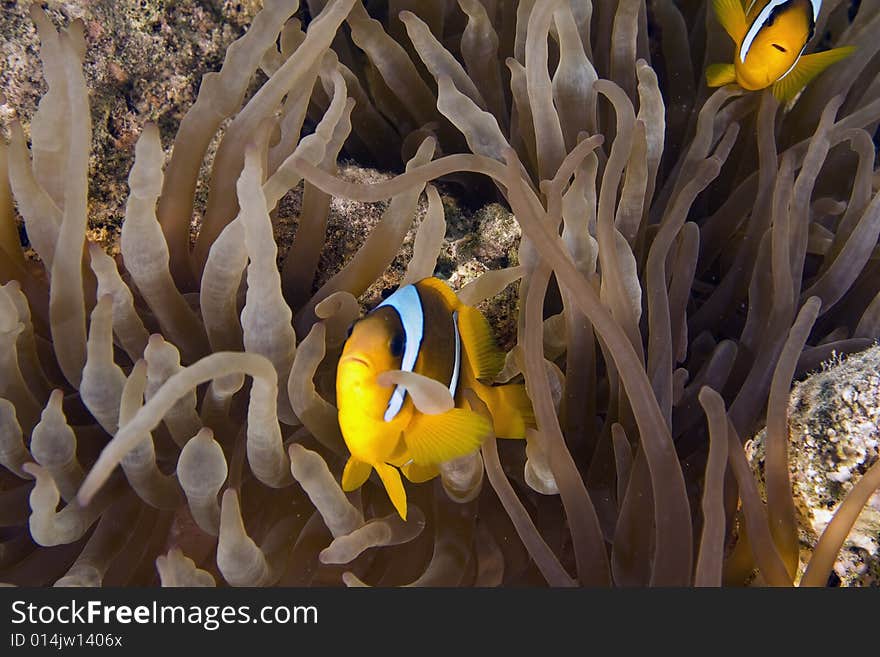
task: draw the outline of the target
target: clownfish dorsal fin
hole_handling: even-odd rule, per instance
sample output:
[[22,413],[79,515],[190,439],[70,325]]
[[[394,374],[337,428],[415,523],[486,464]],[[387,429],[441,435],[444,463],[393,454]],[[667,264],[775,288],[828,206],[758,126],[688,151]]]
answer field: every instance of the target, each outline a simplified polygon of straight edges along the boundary
[[437,464],[472,453],[478,449],[492,428],[488,420],[481,415],[467,409],[455,408],[445,413],[437,415],[417,415],[404,432],[404,441],[415,463],[423,466]]
[[407,516],[407,504],[405,491],[399,471],[394,467],[385,463],[377,463],[373,464],[386,490],[393,505],[402,519],[405,521]]
[[775,97],[781,102],[788,102],[795,98],[802,89],[829,66],[849,56],[856,49],[852,46],[845,46],[822,52],[801,56],[792,70],[772,85],[772,91]]
[[344,468],[341,484],[343,491],[350,492],[356,490],[364,484],[368,478],[373,468],[370,464],[359,460],[354,457],[350,457]]
[[706,70],[706,79],[708,87],[719,87],[736,82],[735,66],[731,64],[722,64],[718,63],[709,65]]
[[465,354],[474,371],[474,376],[479,380],[491,383],[504,366],[505,355],[497,346],[487,320],[475,307],[463,306],[458,310],[458,326]]
[[713,6],[715,14],[723,28],[734,41],[738,47],[747,32],[746,15],[741,0],[713,0]]
[[449,286],[439,279],[435,277],[430,277],[418,281],[415,285],[424,289],[431,289],[441,296],[444,302],[450,310],[456,309],[460,303],[454,291]]

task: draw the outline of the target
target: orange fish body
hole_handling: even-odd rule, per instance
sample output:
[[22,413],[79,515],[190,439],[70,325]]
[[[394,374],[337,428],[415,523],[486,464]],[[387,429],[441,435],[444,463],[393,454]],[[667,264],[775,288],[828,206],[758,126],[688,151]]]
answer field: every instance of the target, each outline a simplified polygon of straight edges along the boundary
[[706,70],[707,85],[714,87],[735,83],[744,89],[753,91],[770,87],[779,101],[791,101],[814,78],[827,67],[851,54],[854,48],[842,47],[808,55],[804,54],[808,41],[813,35],[822,0],[713,0],[713,7],[717,18],[736,45],[732,64],[712,64]]
[[[355,325],[344,346],[337,370],[337,401],[341,431],[351,454],[342,477],[343,490],[351,491],[362,485],[375,468],[400,516],[406,519],[406,497],[399,471],[416,484],[439,475],[439,464],[477,451],[491,430],[500,437],[523,438],[527,424],[533,424],[531,408],[522,384],[492,385],[492,381],[503,365],[504,355],[495,345],[489,325],[479,311],[461,303],[453,291],[439,279],[429,278],[400,288]],[[442,384],[440,396],[452,397],[452,408],[439,412],[422,412],[414,401],[414,393],[403,385],[383,385],[382,374],[388,372],[412,373]],[[492,423],[468,407],[462,392],[469,388],[479,396],[491,412]]]

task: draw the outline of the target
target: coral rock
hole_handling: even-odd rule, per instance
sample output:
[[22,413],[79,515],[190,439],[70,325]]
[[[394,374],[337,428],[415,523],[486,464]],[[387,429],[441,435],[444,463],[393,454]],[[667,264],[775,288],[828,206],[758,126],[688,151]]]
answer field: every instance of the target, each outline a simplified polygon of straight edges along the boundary
[[[802,565],[806,563],[818,539],[844,498],[867,469],[880,459],[880,345],[863,352],[826,364],[825,368],[794,387],[789,402],[790,473],[799,517]],[[875,492],[850,533],[834,565],[834,571],[842,586],[880,586],[880,493]],[[762,476],[764,453],[764,430],[745,446],[753,468]]]

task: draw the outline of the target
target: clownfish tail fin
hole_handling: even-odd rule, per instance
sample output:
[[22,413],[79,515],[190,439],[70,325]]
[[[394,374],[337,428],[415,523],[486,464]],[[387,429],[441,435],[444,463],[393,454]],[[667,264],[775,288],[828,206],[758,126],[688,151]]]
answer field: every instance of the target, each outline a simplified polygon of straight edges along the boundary
[[474,377],[483,382],[491,383],[504,366],[505,354],[497,346],[489,324],[485,318],[476,308],[468,306],[461,306],[458,310],[458,324],[462,342],[466,356],[474,371]]
[[713,0],[713,6],[715,14],[721,25],[731,38],[739,45],[747,32],[746,18],[746,14],[741,0]]
[[706,70],[706,79],[708,87],[718,87],[735,82],[736,79],[734,65],[732,64],[710,64]]
[[524,385],[520,384],[506,384],[501,386],[497,386],[493,389],[499,397],[499,409],[493,409],[493,420],[497,436],[501,438],[525,438],[525,432],[527,428],[536,428],[536,423],[532,406]]
[[827,68],[831,65],[844,59],[854,53],[855,47],[851,46],[845,46],[822,52],[802,56],[794,67],[789,73],[773,84],[772,91],[775,97],[781,102],[787,102],[793,100],[802,89]]
[[405,491],[399,471],[394,467],[385,463],[376,463],[374,466],[385,488],[394,507],[397,511],[401,518],[405,521],[407,517],[407,504]]

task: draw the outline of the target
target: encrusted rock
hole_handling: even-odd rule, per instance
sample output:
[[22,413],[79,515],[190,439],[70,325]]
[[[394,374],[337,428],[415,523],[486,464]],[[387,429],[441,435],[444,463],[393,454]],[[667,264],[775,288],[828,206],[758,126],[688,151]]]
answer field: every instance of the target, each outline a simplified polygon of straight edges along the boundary
[[[819,537],[842,501],[865,471],[880,458],[880,345],[866,351],[827,363],[822,370],[794,387],[789,402],[790,473],[799,517],[801,548],[801,574]],[[841,586],[880,586],[880,493],[875,493],[861,513],[834,566],[834,572]],[[763,485],[764,446],[764,430],[746,444],[747,455]]]
[[[123,0],[111,4],[70,0],[50,3],[46,10],[55,24],[66,24],[75,19],[84,20],[87,49],[85,68],[93,123],[89,200],[89,238],[102,244],[111,255],[118,252],[118,239],[128,191],[127,177],[133,161],[135,142],[146,122],[157,122],[167,157],[181,118],[195,100],[202,74],[219,69],[227,46],[244,32],[263,2],[228,2],[203,3],[192,0]],[[476,210],[465,209],[441,186],[448,231],[436,272],[457,290],[487,270],[515,265],[520,234],[516,220],[497,202]],[[39,41],[28,11],[29,1],[7,3],[0,15],[0,31],[5,38],[0,45],[0,83],[7,104],[0,103],[0,138],[6,138],[9,121],[19,117],[27,130],[45,85],[38,56]],[[326,243],[322,253],[314,290],[336,273],[358,249],[388,204],[384,203],[358,203],[336,198],[332,199]],[[365,309],[371,308],[400,283],[411,257],[415,230],[423,219],[427,205],[423,197],[405,243],[386,273],[371,286],[361,300]],[[481,305],[504,347],[511,348],[515,333],[516,286]],[[301,204],[301,185],[282,199],[275,217],[275,235],[281,261],[294,237]],[[388,179],[390,175],[352,163],[340,166],[340,176],[363,184]],[[205,201],[206,184],[199,185],[193,222],[197,226]],[[218,142],[215,138],[205,160],[210,163]],[[200,177],[206,183],[209,169],[206,163]]]
[[[448,282],[457,291],[486,271],[516,266],[521,232],[515,217],[499,203],[489,203],[475,210],[464,207],[443,184],[439,185],[447,228],[435,271],[436,276]],[[313,288],[313,292],[341,269],[361,246],[388,206],[387,202],[363,203],[334,197],[331,201],[326,238]],[[368,288],[360,300],[364,310],[372,308],[400,284],[412,256],[416,231],[425,217],[427,204],[424,194],[419,202],[415,216],[401,248],[384,274]],[[494,328],[496,337],[503,348],[510,349],[515,341],[517,308],[517,286],[512,285],[495,297],[478,306]],[[279,247],[279,262],[283,260],[295,235],[303,192],[300,186],[286,195],[280,204],[275,221],[275,237]],[[392,175],[349,162],[340,165],[338,176],[361,185],[390,179]]]
[[[78,18],[84,21],[87,50],[84,69],[89,93],[93,131],[90,165],[89,214],[90,239],[100,242],[111,252],[118,251],[117,240],[128,191],[126,179],[134,158],[134,144],[146,122],[157,122],[167,154],[183,114],[194,103],[202,74],[220,69],[227,46],[242,35],[263,2],[199,2],[195,0],[118,0],[114,2],[67,0],[60,2],[43,3],[54,25],[64,25]],[[0,16],[0,85],[7,104],[0,103],[0,138],[8,138],[8,122],[19,117],[27,130],[45,86],[39,58],[39,39],[29,13],[29,0],[13,2],[4,2]]]

